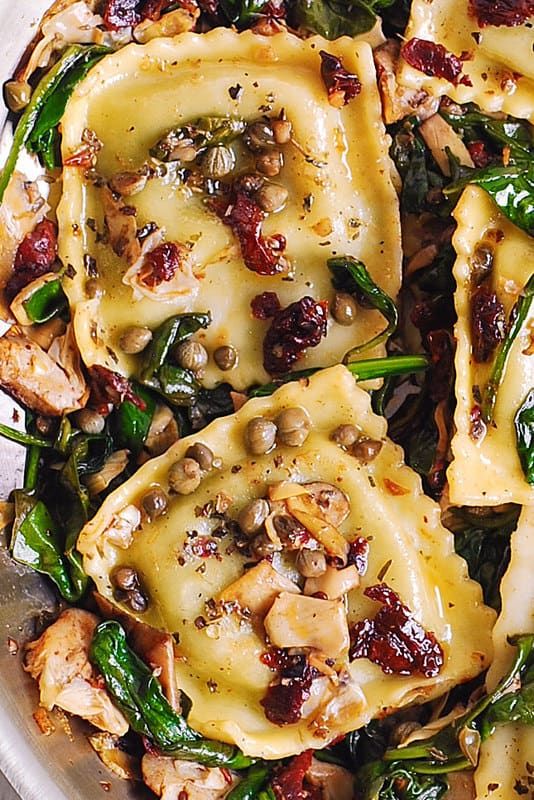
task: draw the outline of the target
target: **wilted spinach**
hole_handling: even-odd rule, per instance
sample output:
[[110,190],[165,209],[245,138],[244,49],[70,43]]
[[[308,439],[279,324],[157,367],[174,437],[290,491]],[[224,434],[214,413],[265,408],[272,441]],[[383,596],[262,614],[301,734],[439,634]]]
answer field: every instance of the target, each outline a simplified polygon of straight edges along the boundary
[[290,23],[293,27],[302,28],[313,33],[318,33],[331,41],[343,35],[356,36],[371,29],[377,21],[377,14],[383,9],[391,6],[394,0],[292,0],[288,5],[288,15]]
[[517,449],[523,471],[526,479],[529,484],[534,484],[534,387],[529,392],[515,415],[514,421]]

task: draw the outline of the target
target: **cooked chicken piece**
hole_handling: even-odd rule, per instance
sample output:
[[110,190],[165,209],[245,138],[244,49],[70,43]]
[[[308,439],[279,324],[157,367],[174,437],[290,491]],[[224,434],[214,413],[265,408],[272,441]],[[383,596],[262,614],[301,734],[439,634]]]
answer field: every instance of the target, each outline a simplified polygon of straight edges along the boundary
[[50,710],[55,706],[87,720],[100,729],[121,736],[127,732],[129,727],[123,715],[112,703],[105,689],[101,687],[94,669],[88,659],[88,653],[95,629],[99,621],[93,614],[80,609],[66,609],[52,625],[38,639],[27,646],[25,670],[39,683],[41,705]]
[[475,167],[468,150],[458,134],[454,130],[439,114],[435,114],[423,122],[419,129],[422,136],[444,176],[451,176],[450,167],[447,149],[450,150],[451,155],[457,158],[462,166]]
[[393,40],[388,40],[374,51],[374,57],[377,70],[379,91],[381,96],[385,123],[390,124],[409,116],[415,116],[419,119],[423,120],[435,113],[439,106],[439,98],[430,97],[423,89],[412,89],[398,85],[396,77],[397,65],[400,54],[400,42]]
[[183,796],[190,800],[220,800],[226,796],[236,781],[229,771],[218,768],[207,768],[195,762],[174,759],[170,757],[163,757],[148,753],[143,756],[142,763],[143,779],[150,789],[163,800],[174,800]]
[[349,771],[340,766],[320,761],[313,757],[311,765],[306,774],[307,780],[314,786],[319,787],[322,800],[353,800],[354,794],[354,777]]
[[[27,234],[34,230],[35,226],[43,219],[48,208],[44,198],[40,194],[36,184],[28,181],[22,173],[17,171],[13,174],[4,194],[0,209],[0,289],[4,288],[11,275],[16,253],[19,245]],[[0,316],[5,319],[11,318],[6,300],[2,295],[0,301]]]
[[33,411],[46,416],[59,416],[81,408],[86,404],[89,392],[81,369],[79,353],[75,344],[72,326],[69,326],[64,336],[55,339],[47,353],[33,341],[25,336],[8,334],[0,339],[0,386]]

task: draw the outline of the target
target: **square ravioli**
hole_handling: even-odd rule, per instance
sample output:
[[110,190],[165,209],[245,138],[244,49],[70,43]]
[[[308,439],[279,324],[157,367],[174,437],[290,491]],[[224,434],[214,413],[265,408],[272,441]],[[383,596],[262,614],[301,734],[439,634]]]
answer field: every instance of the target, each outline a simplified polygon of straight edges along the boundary
[[530,311],[511,349],[501,385],[498,389],[492,424],[479,431],[476,426],[476,412],[491,372],[494,354],[483,361],[477,361],[472,322],[472,303],[482,248],[491,254],[491,286],[507,320],[513,306],[534,271],[534,240],[514,225],[501,214],[487,193],[472,185],[465,190],[454,212],[458,226],[452,241],[458,256],[453,270],[456,281],[455,303],[458,319],[455,329],[457,344],[455,363],[456,372],[455,389],[457,404],[455,415],[456,432],[452,440],[453,461],[447,472],[451,503],[471,505],[496,505],[509,502],[531,505],[534,501],[534,487],[528,483],[522,469],[517,449],[514,418],[534,385],[534,360],[530,354],[532,325],[534,321],[534,312]]
[[[204,378],[209,387],[228,377],[237,390],[269,379],[262,365],[262,344],[271,320],[252,315],[251,300],[265,292],[276,292],[282,308],[309,295],[317,302],[332,301],[334,292],[326,260],[334,255],[351,255],[363,260],[372,278],[393,298],[400,286],[401,247],[398,202],[392,182],[387,138],[382,121],[371,48],[346,38],[331,43],[316,37],[304,41],[283,32],[270,38],[220,29],[205,34],[155,40],[143,46],[131,45],[103,59],[74,92],[62,121],[64,171],[62,199],[58,211],[61,259],[70,266],[64,285],[74,309],[75,334],[85,362],[129,373],[134,363],[117,345],[122,331],[130,325],[156,326],[176,312],[211,312],[212,325],[198,336],[211,355],[216,348],[231,345],[239,356],[231,372],[222,371],[211,357]],[[284,271],[263,275],[246,266],[243,239],[257,222],[254,207],[240,207],[241,221],[228,221],[228,214],[237,214],[235,203],[225,212],[213,210],[222,201],[191,184],[178,162],[158,163],[148,152],[170,132],[202,119],[237,124],[281,117],[287,119],[292,138],[282,146],[284,162],[279,174],[265,185],[281,187],[287,199],[282,209],[262,214],[262,243],[255,242],[251,252],[283,250]],[[367,341],[385,327],[380,313],[362,307],[351,324],[339,324],[328,314],[328,330],[317,346],[309,347],[298,367],[326,366],[340,362],[349,348]],[[332,105],[321,77],[321,49],[341,60],[344,68],[358,77],[362,89],[345,105]],[[140,275],[150,255],[142,255],[163,238],[180,252],[183,261],[173,279],[166,283],[165,264],[159,264],[159,277]],[[113,222],[114,198],[101,183],[124,171],[149,172],[123,201],[129,210]],[[78,164],[93,141],[98,179],[87,178]],[[250,169],[251,154],[238,138],[235,145],[240,175]],[[91,277],[97,274],[103,294],[90,298]],[[126,228],[133,226],[133,256],[128,249]],[[119,257],[109,243],[115,234],[123,251]],[[381,355],[384,348],[375,346],[368,355]],[[135,234],[145,230],[141,248]],[[109,236],[102,235],[106,213]]]
[[[101,595],[144,622],[174,634],[177,684],[192,701],[188,722],[205,736],[237,744],[248,754],[269,758],[285,757],[308,748],[317,748],[383,714],[410,703],[423,702],[480,673],[489,663],[494,612],[483,605],[480,586],[468,578],[465,562],[454,553],[452,534],[441,525],[439,506],[423,494],[419,476],[404,464],[402,450],[386,438],[386,421],[372,412],[368,394],[357,386],[346,368],[338,365],[303,381],[285,385],[268,398],[250,400],[235,415],[214,421],[198,435],[177,442],[167,453],[148,462],[108,498],[77,541],[86,569]],[[146,610],[136,613],[118,592],[114,577],[123,566],[135,571],[146,598]],[[209,448],[215,461],[193,484],[184,485],[184,459],[198,443]],[[168,503],[165,513],[150,519],[146,512],[146,494],[163,491]],[[387,627],[402,639],[402,621],[422,644],[421,652],[412,649],[414,641],[388,641]],[[257,430],[277,428],[276,439],[258,447]],[[306,419],[305,436],[294,436],[299,425],[288,425],[288,415]]]
[[[402,61],[399,70],[399,83],[412,88],[423,88],[436,97],[447,94],[457,103],[474,102],[487,112],[502,111],[513,116],[534,121],[534,35],[533,18],[516,21],[508,27],[504,21],[506,14],[504,7],[500,25],[491,15],[491,9],[498,9],[502,4],[511,16],[513,3],[493,3],[471,0],[413,0],[405,37],[408,41],[414,38],[430,41],[443,46],[448,51],[463,60],[462,72],[469,80],[455,85],[438,77],[432,77]],[[475,12],[478,5],[482,10]]]

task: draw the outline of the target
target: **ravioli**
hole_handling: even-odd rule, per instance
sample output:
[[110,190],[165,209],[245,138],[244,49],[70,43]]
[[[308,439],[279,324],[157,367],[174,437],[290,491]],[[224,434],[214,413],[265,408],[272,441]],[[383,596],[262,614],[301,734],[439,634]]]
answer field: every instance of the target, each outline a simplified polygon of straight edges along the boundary
[[474,102],[487,112],[502,111],[516,117],[534,120],[534,28],[531,21],[515,27],[487,26],[480,28],[475,17],[469,14],[469,0],[412,0],[409,22],[405,34],[405,39],[417,38],[438,43],[457,56],[468,55],[463,65],[463,73],[469,77],[472,87],[462,84],[455,86],[442,79],[429,77],[402,61],[399,71],[399,83],[412,88],[425,88],[431,95],[438,96],[446,94],[459,103]]
[[[219,29],[202,35],[185,34],[172,39],[157,39],[143,46],[130,45],[102,60],[75,90],[62,121],[64,160],[79,148],[86,129],[93,131],[102,143],[96,169],[108,178],[119,170],[139,169],[147,160],[149,148],[171,129],[206,115],[254,120],[284,110],[293,127],[294,144],[287,145],[285,163],[278,179],[290,192],[285,209],[270,215],[263,225],[265,235],[282,234],[288,240],[285,253],[291,265],[291,275],[261,276],[245,267],[237,239],[196,193],[179,184],[170,164],[166,175],[149,181],[145,189],[127,200],[137,209],[138,226],[154,221],[165,230],[165,240],[186,243],[193,268],[195,290],[163,301],[137,295],[122,281],[128,267],[90,228],[102,228],[102,210],[99,190],[83,179],[82,169],[66,166],[63,175],[63,196],[58,210],[60,255],[64,263],[72,265],[76,274],[64,282],[72,306],[78,343],[85,362],[131,373],[135,362],[118,348],[119,335],[127,326],[143,324],[153,329],[172,314],[188,311],[211,311],[213,322],[201,339],[210,353],[219,346],[232,345],[238,351],[238,365],[230,372],[221,372],[211,358],[204,378],[207,386],[228,379],[237,390],[269,379],[262,366],[262,343],[270,322],[252,318],[250,301],[262,291],[276,291],[283,307],[309,294],[316,300],[331,300],[334,294],[326,261],[333,254],[359,257],[382,289],[394,297],[399,289],[401,254],[398,200],[391,181],[388,142],[382,122],[371,48],[346,38],[331,43],[316,37],[303,41],[285,32],[269,38]],[[327,336],[298,363],[299,368],[337,364],[352,346],[367,341],[385,326],[379,312],[361,308],[353,325],[343,326],[329,319]],[[362,85],[359,95],[342,108],[331,107],[320,74],[321,48],[341,58],[345,69],[357,74]],[[94,258],[105,293],[100,299],[89,299],[86,289],[88,257]],[[369,351],[369,355],[383,354],[381,346]]]
[[[502,609],[493,632],[495,651],[494,659],[487,674],[486,682],[488,690],[492,691],[510,666],[514,651],[507,643],[507,637],[523,633],[531,633],[534,629],[534,587],[530,570],[534,559],[534,510],[526,507],[522,512],[516,529],[511,538],[511,559],[500,586]],[[480,761],[474,775],[478,800],[508,800],[516,794],[522,794],[517,788],[530,786],[531,776],[527,764],[531,764],[534,750],[534,731],[531,726],[516,724],[498,725],[494,734],[481,746]]]
[[530,314],[512,347],[502,384],[498,391],[493,423],[481,438],[475,439],[472,433],[472,411],[477,402],[477,393],[483,391],[489,376],[492,359],[479,365],[473,359],[470,327],[471,279],[476,247],[490,237],[492,241],[493,255],[492,282],[508,317],[518,295],[534,271],[534,240],[507,220],[497,209],[490,197],[479,187],[467,187],[453,213],[459,225],[452,240],[458,257],[453,270],[457,285],[455,302],[458,319],[455,329],[457,344],[455,361],[456,371],[455,389],[457,401],[455,416],[456,433],[452,441],[453,460],[448,472],[450,499],[455,504],[480,505],[494,505],[507,502],[530,504],[534,502],[534,489],[525,479],[515,445],[514,417],[534,383],[534,357],[525,353],[530,344],[530,332],[534,314]]
[[[386,421],[372,412],[368,394],[358,387],[345,366],[335,366],[306,380],[285,385],[268,398],[250,400],[234,415],[216,420],[196,436],[180,440],[163,455],[144,464],[135,475],[108,497],[81,533],[78,544],[86,572],[93,578],[100,593],[113,600],[112,573],[119,565],[135,568],[150,600],[142,621],[173,633],[177,643],[176,680],[192,703],[189,719],[192,726],[206,736],[238,744],[246,753],[267,758],[284,757],[308,748],[320,748],[337,736],[362,726],[372,718],[407,704],[425,701],[478,674],[490,662],[493,612],[482,604],[480,586],[468,579],[465,562],[454,553],[452,535],[441,525],[439,506],[422,493],[420,477],[403,463],[402,450],[386,438]],[[260,659],[268,647],[261,622],[232,612],[205,623],[206,603],[221,596],[242,575],[248,558],[237,549],[233,534],[222,529],[214,537],[217,551],[207,558],[204,540],[221,521],[211,519],[207,510],[223,505],[230,518],[235,519],[244,505],[283,480],[293,485],[321,481],[340,489],[349,499],[350,513],[339,526],[342,541],[364,536],[369,546],[368,565],[359,586],[347,592],[348,626],[376,613],[378,605],[363,595],[364,588],[385,581],[409,608],[419,623],[434,635],[444,651],[444,666],[433,676],[384,674],[378,665],[364,658],[347,661],[346,642],[338,636],[336,656],[344,650],[343,679],[323,677],[315,682],[301,720],[281,727],[268,721],[261,703],[274,675]],[[183,456],[193,441],[204,443],[223,464],[206,474],[196,491],[187,496],[170,495],[167,514],[152,522],[140,518],[141,499],[148,489],[158,486],[168,491],[169,467]],[[249,456],[244,437],[248,422],[259,415],[273,420],[284,408],[304,408],[311,422],[310,434],[300,447],[277,446],[265,455]],[[331,439],[333,430],[343,424],[353,424],[363,436],[383,443],[378,455],[365,465]],[[279,606],[300,597],[295,568],[278,553],[271,563],[282,576],[277,591],[281,592],[265,622],[274,636]],[[313,603],[328,603],[333,610],[330,625],[324,626],[325,638],[333,636],[341,601],[308,599]],[[273,603],[273,581],[256,598],[258,604]]]

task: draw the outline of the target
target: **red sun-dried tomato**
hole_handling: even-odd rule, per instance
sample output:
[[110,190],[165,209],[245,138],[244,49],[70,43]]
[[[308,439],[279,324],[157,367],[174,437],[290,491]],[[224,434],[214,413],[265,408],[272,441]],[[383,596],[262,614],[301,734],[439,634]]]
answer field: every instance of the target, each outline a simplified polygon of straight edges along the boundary
[[360,575],[364,575],[367,569],[369,549],[369,542],[363,537],[359,536],[349,544],[349,549],[347,561],[347,566],[354,565]]
[[143,399],[136,394],[130,381],[120,374],[100,365],[93,365],[89,370],[90,384],[91,388],[90,405],[102,411],[102,413],[107,413],[107,407],[109,403],[116,405],[126,400],[129,401],[141,410],[146,410],[146,404]]
[[329,103],[336,108],[340,108],[346,104],[360,93],[361,89],[361,84],[359,78],[354,74],[349,73],[344,67],[340,59],[333,55],[321,49],[319,54],[321,58],[321,76],[324,84],[327,90]]
[[456,319],[456,313],[451,298],[444,295],[436,295],[438,296],[427,299],[415,304],[411,312],[411,321],[420,332],[423,342],[426,347],[426,338],[431,331],[447,328],[452,326]]
[[172,242],[163,242],[146,254],[140,274],[140,279],[147,287],[152,288],[159,286],[161,283],[171,281],[179,269],[186,252],[186,248],[182,245]]
[[488,151],[486,145],[483,141],[474,141],[467,144],[467,148],[475,166],[478,168],[486,167],[491,161],[491,155]]
[[506,317],[502,303],[498,299],[496,293],[486,286],[482,285],[475,289],[472,295],[471,302],[470,328],[473,357],[478,364],[488,361],[497,346],[506,337]]
[[300,359],[308,347],[313,347],[318,345],[327,332],[327,301],[315,301],[311,296],[305,296],[278,312],[274,317],[270,327],[266,334],[263,345],[263,362],[265,370],[273,375],[278,375],[288,371],[294,363]]
[[309,749],[292,758],[290,762],[279,769],[272,780],[271,785],[277,800],[309,800],[314,795],[310,794],[314,787],[306,784],[305,777],[312,763],[313,751]]
[[463,84],[467,86],[473,86],[469,76],[462,74],[463,63],[468,57],[463,54],[459,57],[448,51],[443,45],[430,41],[417,38],[412,38],[401,47],[401,55],[409,65],[431,77],[443,78],[454,85]]
[[224,223],[230,227],[237,238],[239,242],[244,262],[247,268],[261,275],[272,275],[282,272],[285,268],[282,258],[286,245],[285,237],[279,233],[269,237],[262,236],[262,225],[265,215],[259,205],[244,191],[237,187],[227,196],[211,199],[210,206]]
[[278,673],[279,681],[268,688],[265,696],[261,701],[267,719],[274,724],[281,726],[298,722],[301,718],[303,705],[310,696],[311,685],[314,679],[318,674],[314,668],[310,667],[304,655],[290,655],[287,650],[279,648],[272,648],[262,655],[260,660],[273,671]]
[[514,27],[523,24],[529,17],[534,16],[534,0],[469,0],[469,8],[471,15],[475,17],[480,27],[491,26],[499,26]]
[[13,272],[6,283],[5,290],[6,297],[10,301],[26,286],[32,281],[44,274],[54,270],[57,257],[57,229],[55,224],[47,219],[42,219],[32,232],[28,233],[18,247],[15,258]]
[[127,27],[132,27],[136,25],[140,22],[141,18],[138,8],[140,4],[138,0],[105,0],[102,16],[103,16],[104,24],[107,29],[115,31]]
[[275,292],[264,292],[257,295],[252,299],[251,304],[252,315],[257,319],[264,320],[272,317],[281,310],[281,305],[278,297]]
[[359,622],[351,630],[350,659],[365,658],[380,666],[384,674],[414,675],[419,673],[425,677],[434,677],[438,675],[444,663],[444,653],[433,633],[427,632],[415,618],[407,606],[402,603],[398,595],[387,584],[383,583],[366,588],[364,595],[384,605],[373,619],[365,619]]

